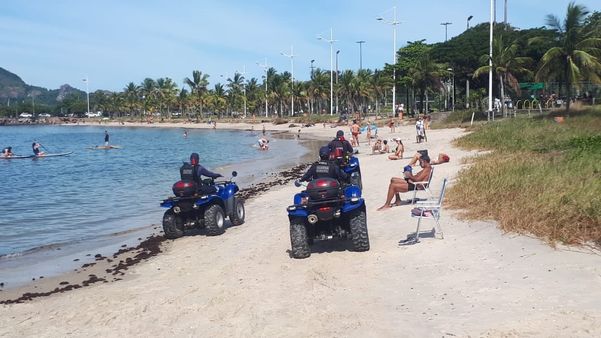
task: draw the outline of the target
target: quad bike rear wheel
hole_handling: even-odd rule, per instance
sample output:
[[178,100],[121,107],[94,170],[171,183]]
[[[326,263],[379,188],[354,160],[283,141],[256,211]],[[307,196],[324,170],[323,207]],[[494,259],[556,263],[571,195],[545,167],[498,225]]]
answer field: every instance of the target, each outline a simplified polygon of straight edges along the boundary
[[300,259],[309,257],[311,254],[306,226],[305,225],[305,219],[301,217],[291,217],[290,220],[290,227],[291,249],[291,255],[293,258]]
[[368,251],[370,248],[368,233],[367,227],[366,214],[364,210],[354,210],[351,214],[349,218],[352,239],[353,249],[358,252]]
[[171,209],[166,211],[163,217],[163,227],[164,233],[166,238],[171,239],[175,239],[183,236],[184,232],[184,223],[182,218],[180,215],[176,215]]
[[207,207],[204,214],[204,218],[206,229],[207,235],[212,236],[222,235],[225,231],[225,217],[224,212],[221,206],[217,204],[212,204],[211,206]]

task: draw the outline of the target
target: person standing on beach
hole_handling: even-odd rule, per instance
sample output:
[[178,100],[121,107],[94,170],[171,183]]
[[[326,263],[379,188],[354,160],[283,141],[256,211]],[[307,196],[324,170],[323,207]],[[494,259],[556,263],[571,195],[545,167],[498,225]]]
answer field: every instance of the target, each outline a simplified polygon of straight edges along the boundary
[[353,143],[357,146],[359,146],[359,140],[358,136],[360,133],[360,127],[357,122],[357,120],[353,120],[353,124],[351,127],[351,131]]
[[366,130],[366,135],[369,147],[370,145],[371,147],[371,128],[369,120],[368,123]]
[[109,145],[109,135],[107,130],[105,130],[104,141],[105,148],[106,147],[110,146]]

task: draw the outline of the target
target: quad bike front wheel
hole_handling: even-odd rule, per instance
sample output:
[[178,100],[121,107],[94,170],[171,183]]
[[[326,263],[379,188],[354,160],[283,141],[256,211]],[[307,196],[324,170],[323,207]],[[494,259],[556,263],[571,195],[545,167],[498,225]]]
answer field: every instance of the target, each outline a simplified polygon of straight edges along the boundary
[[206,229],[207,235],[212,236],[222,235],[225,231],[225,217],[224,212],[221,206],[217,204],[214,204],[205,209],[204,218]]
[[175,239],[183,236],[184,232],[184,224],[183,220],[181,216],[176,215],[171,209],[166,211],[163,217],[163,227],[164,233],[166,238],[171,239]]
[[231,223],[235,226],[243,224],[245,220],[245,208],[244,203],[241,199],[235,198],[234,207],[234,209],[230,218]]
[[367,225],[366,214],[364,210],[354,210],[350,216],[349,219],[350,226],[352,239],[353,249],[358,252],[368,251],[370,248]]
[[290,227],[291,249],[291,255],[293,258],[300,259],[309,257],[311,254],[308,237],[307,229],[305,225],[305,219],[301,217],[292,217],[290,220]]

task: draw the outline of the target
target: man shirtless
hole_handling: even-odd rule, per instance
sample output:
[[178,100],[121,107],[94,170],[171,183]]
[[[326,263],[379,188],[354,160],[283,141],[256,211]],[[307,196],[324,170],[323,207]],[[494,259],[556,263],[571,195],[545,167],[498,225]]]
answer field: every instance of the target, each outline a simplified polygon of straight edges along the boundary
[[391,208],[391,203],[394,196],[395,198],[394,205],[400,205],[401,203],[400,193],[411,191],[417,189],[422,190],[424,186],[418,185],[414,185],[414,182],[420,182],[427,181],[430,175],[432,169],[429,157],[425,156],[420,156],[419,162],[422,170],[413,176],[409,171],[405,172],[405,178],[393,177],[390,182],[388,189],[386,200],[383,206],[377,209],[379,211]]
[[360,127],[355,119],[353,122],[353,124],[351,127],[351,131],[353,143],[357,145],[355,146],[359,146],[359,140],[358,136],[360,133]]

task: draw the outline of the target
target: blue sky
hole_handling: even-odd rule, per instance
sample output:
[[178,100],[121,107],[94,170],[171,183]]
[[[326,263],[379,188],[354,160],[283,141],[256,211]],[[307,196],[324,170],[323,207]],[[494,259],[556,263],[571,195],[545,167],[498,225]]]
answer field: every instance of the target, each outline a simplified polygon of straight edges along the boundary
[[[235,72],[246,68],[246,78],[261,77],[263,71],[257,64],[267,58],[267,63],[280,71],[290,71],[290,60],[280,54],[294,46],[295,78],[306,80],[309,76],[311,58],[316,67],[330,69],[329,44],[316,38],[318,34],[329,35],[329,28],[333,28],[335,42],[334,51],[339,50],[339,69],[359,69],[359,47],[356,41],[363,40],[363,68],[381,68],[385,62],[392,62],[392,27],[376,20],[379,15],[392,20],[392,7],[397,6],[397,19],[403,23],[397,26],[397,48],[418,38],[434,42],[444,41],[444,29],[440,22],[453,22],[448,28],[449,39],[465,30],[467,17],[473,14],[472,25],[489,20],[489,0],[368,0],[272,0],[173,1],[155,0],[107,0],[97,1],[67,0],[8,0],[0,2],[0,66],[21,76],[27,83],[54,89],[65,83],[85,90],[82,79],[88,75],[91,92],[97,89],[120,90],[130,81],[139,83],[145,78],[170,77],[181,86],[184,78],[197,69],[209,74],[211,83],[223,82]],[[546,14],[564,16],[569,0],[508,0],[509,23],[520,28],[543,27]],[[601,10],[598,0],[578,0],[590,10]],[[503,0],[497,0],[497,18],[501,22]]]

